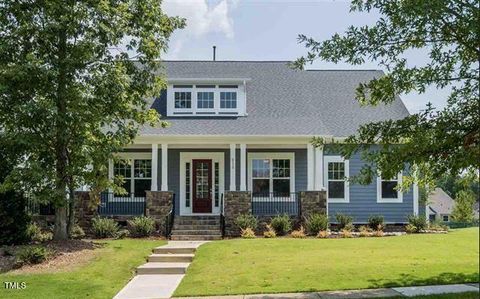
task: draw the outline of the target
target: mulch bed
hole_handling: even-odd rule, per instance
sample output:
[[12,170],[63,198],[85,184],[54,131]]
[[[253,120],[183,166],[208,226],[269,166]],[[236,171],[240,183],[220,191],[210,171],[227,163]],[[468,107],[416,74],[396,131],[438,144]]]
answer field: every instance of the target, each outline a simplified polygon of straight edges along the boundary
[[0,249],[0,273],[8,271],[18,267],[16,260],[15,254],[27,246],[43,246],[49,248],[54,252],[53,256],[43,263],[34,265],[24,265],[10,272],[13,273],[36,273],[58,271],[62,271],[63,269],[82,264],[88,261],[95,256],[95,249],[102,248],[103,244],[99,242],[95,242],[88,240],[70,240],[66,241],[52,241],[44,243],[40,245],[31,245],[5,246]]

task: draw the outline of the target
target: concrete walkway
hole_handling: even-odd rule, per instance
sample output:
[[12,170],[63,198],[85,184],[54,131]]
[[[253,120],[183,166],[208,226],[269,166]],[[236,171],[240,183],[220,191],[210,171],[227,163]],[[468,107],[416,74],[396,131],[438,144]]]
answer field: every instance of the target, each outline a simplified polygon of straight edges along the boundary
[[183,278],[188,267],[194,256],[196,249],[206,241],[169,241],[167,245],[158,247],[154,249],[152,254],[148,257],[148,262],[142,265],[137,268],[137,274],[113,299],[133,299],[170,298],[177,287]]
[[238,295],[228,296],[191,297],[177,298],[180,299],[252,299],[286,299],[290,298],[299,299],[344,299],[367,298],[409,297],[421,295],[430,295],[450,293],[479,292],[479,284],[455,284],[453,285],[439,285],[429,286],[407,287],[392,288],[370,289],[354,290],[334,291],[299,293],[271,294]]

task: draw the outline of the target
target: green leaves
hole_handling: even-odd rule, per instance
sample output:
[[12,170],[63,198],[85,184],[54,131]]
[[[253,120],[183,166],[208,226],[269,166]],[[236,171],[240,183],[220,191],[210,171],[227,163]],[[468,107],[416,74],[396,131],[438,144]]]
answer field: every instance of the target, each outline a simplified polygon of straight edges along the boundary
[[[423,177],[423,182],[433,182],[435,178],[447,173],[458,174],[467,169],[480,169],[480,163],[480,75],[479,71],[480,47],[480,31],[478,27],[480,12],[477,1],[470,0],[460,1],[437,1],[433,0],[421,1],[410,0],[406,1],[354,0],[351,5],[351,11],[369,12],[373,10],[380,12],[381,17],[373,26],[349,27],[344,34],[335,34],[329,40],[317,41],[303,35],[299,35],[299,42],[304,44],[309,51],[305,57],[301,57],[293,63],[294,67],[301,68],[317,59],[333,62],[343,61],[355,65],[362,64],[368,61],[374,61],[387,70],[387,74],[359,85],[356,91],[356,99],[363,105],[387,105],[395,101],[398,95],[413,92],[424,93],[428,87],[451,90],[447,106],[440,110],[429,104],[424,111],[399,120],[390,120],[362,125],[354,136],[348,137],[340,147],[342,152],[347,156],[359,151],[369,164],[363,171],[365,175],[377,167],[383,173],[394,173],[408,165],[415,165],[423,170],[431,178]],[[416,65],[406,60],[405,54],[410,51],[421,51],[427,54],[428,62],[423,65]],[[380,144],[377,150],[369,154],[371,144]]]

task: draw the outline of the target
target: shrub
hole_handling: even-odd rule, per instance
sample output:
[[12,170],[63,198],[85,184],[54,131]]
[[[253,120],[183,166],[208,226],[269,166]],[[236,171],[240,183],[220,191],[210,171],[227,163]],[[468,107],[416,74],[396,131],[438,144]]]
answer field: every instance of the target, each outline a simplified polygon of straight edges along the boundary
[[438,221],[433,221],[435,222],[431,222],[428,226],[428,229],[434,231],[448,231],[448,226],[447,226],[442,223]]
[[53,255],[53,251],[42,246],[28,246],[19,251],[17,255],[17,263],[22,264],[37,264],[42,262],[46,260]]
[[85,237],[85,233],[83,229],[77,224],[75,224],[72,228],[70,232],[70,238],[75,239],[81,239]]
[[409,223],[417,228],[417,232],[427,229],[428,225],[426,218],[423,216],[419,216],[411,215],[407,217]]
[[411,224],[407,224],[405,227],[405,229],[406,233],[410,233],[409,234],[413,233],[417,233],[418,231],[417,227]]
[[355,226],[351,223],[348,223],[348,225],[347,223],[343,229],[344,230],[349,231],[351,232],[355,230]]
[[271,220],[271,225],[272,227],[275,231],[277,235],[284,235],[288,233],[291,230],[292,226],[290,217],[287,215],[278,215]]
[[351,230],[343,229],[340,232],[340,236],[343,238],[352,238],[353,236]]
[[352,224],[353,220],[353,217],[344,214],[338,213],[335,216],[337,222],[338,230],[341,230],[345,228],[348,224]]
[[149,217],[143,216],[139,216],[141,217],[135,217],[131,220],[128,221],[128,225],[130,232],[131,235],[135,237],[145,237],[149,236],[153,234],[155,230],[155,220]]
[[275,238],[276,236],[275,230],[273,229],[271,225],[266,225],[267,230],[263,232],[263,236],[266,238]]
[[53,233],[48,231],[43,232],[39,226],[35,223],[31,222],[28,226],[26,231],[27,235],[31,241],[37,243],[41,243],[52,240],[53,238]]
[[306,236],[305,231],[302,225],[299,230],[295,230],[291,232],[291,237],[294,238],[305,238]]
[[240,214],[235,220],[235,224],[242,230],[249,228],[253,230],[254,230],[257,228],[258,222],[256,217],[251,214]]
[[305,223],[307,230],[308,233],[312,235],[317,235],[320,231],[324,230],[323,231],[328,229],[328,216],[324,214],[322,214],[314,213],[307,217]]
[[373,230],[379,230],[379,225],[381,228],[380,230],[383,230],[384,224],[384,217],[380,215],[371,215],[368,219],[368,226]]
[[375,232],[374,230],[373,236],[378,237],[383,237],[384,235],[384,234],[383,230],[376,230]]
[[321,230],[323,231],[319,231],[318,235],[317,233],[317,238],[323,238],[321,239],[328,238],[330,236],[330,232],[326,230]]
[[[31,220],[29,215],[25,212],[26,200],[22,195],[16,192],[8,191],[4,193],[0,192],[0,244],[6,245],[21,244],[28,242],[30,238],[27,232],[27,228]],[[3,175],[7,174],[9,170],[5,164],[6,160],[2,159],[1,147],[0,150],[0,185],[3,180]]]
[[119,227],[115,220],[107,218],[96,217],[92,219],[92,230],[94,234],[97,238],[111,238],[116,237],[117,232],[119,231]]
[[115,236],[115,239],[122,239],[126,238],[130,236],[130,231],[126,229],[122,229],[118,231]]
[[248,227],[244,229],[241,229],[241,237],[244,238],[248,239],[255,238],[255,234],[253,230],[250,228]]
[[359,236],[362,237],[367,237],[371,236],[371,228],[367,226],[361,226],[359,229]]

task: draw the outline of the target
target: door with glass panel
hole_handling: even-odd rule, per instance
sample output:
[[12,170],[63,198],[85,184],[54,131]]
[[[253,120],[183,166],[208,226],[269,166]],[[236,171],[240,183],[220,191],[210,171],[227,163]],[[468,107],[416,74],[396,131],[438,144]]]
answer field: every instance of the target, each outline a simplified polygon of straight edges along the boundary
[[193,186],[193,198],[193,213],[212,213],[212,160],[199,159],[197,160],[192,160]]

